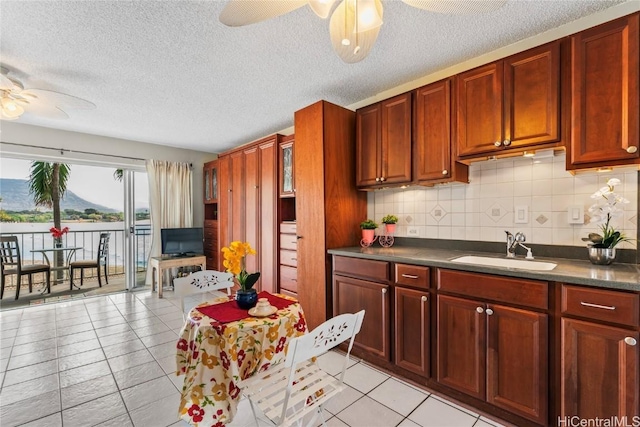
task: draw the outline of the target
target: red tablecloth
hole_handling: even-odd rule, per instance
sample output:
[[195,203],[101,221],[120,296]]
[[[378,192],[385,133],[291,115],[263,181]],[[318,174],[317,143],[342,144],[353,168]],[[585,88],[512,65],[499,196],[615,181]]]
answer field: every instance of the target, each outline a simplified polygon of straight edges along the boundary
[[[197,311],[210,318],[216,320],[221,323],[228,323],[240,320],[251,316],[248,314],[248,310],[245,310],[238,307],[236,301],[228,301],[228,302],[206,306],[197,307]],[[270,305],[274,306],[279,310],[286,308],[294,302],[277,296],[264,291],[263,291],[258,294],[258,298],[265,298],[269,301]]]

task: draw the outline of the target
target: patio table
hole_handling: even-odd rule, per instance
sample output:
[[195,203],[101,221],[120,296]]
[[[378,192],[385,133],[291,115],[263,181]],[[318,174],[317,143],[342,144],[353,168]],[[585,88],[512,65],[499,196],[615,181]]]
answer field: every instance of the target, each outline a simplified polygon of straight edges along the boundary
[[[39,249],[32,249],[31,252],[34,253],[42,253],[46,262],[50,267],[52,271],[68,271],[70,262],[74,255],[76,251],[84,248],[76,246],[70,247],[60,246],[62,247],[51,247]],[[51,263],[47,252],[51,252],[55,254],[59,252],[68,252],[66,256],[64,265],[51,267]],[[81,288],[75,286],[79,289]]]

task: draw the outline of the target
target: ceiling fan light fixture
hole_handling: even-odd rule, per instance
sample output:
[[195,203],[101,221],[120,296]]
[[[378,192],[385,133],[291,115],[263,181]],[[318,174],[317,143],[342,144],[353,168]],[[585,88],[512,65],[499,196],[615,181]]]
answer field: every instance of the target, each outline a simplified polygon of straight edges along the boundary
[[316,15],[322,19],[326,19],[329,15],[334,4],[336,0],[308,0],[309,5]]
[[[358,62],[366,57],[374,45],[379,33],[382,22],[383,10],[380,0],[343,0],[336,8],[331,16],[330,25],[330,38],[335,52],[345,63],[353,63]],[[366,10],[370,6],[374,7],[377,20],[373,22],[373,26],[369,25],[364,31],[359,27],[363,21],[356,18],[362,10]]]
[[16,119],[24,113],[24,109],[14,100],[7,96],[3,96],[1,100],[2,110],[2,117],[9,119]]

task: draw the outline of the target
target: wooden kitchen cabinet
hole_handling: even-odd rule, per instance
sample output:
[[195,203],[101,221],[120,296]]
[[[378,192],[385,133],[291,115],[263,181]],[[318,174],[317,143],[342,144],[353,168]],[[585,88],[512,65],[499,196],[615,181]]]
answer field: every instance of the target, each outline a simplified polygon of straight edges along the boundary
[[635,293],[597,289],[562,284],[561,357],[561,400],[560,409],[562,417],[579,417],[583,419],[609,419],[614,416],[621,420],[625,415],[629,421],[640,416],[640,334],[640,295]]
[[324,101],[320,101],[296,112],[294,116],[295,134],[295,207],[297,242],[297,288],[298,298],[305,311],[305,317],[310,330],[332,317],[333,309],[331,266],[331,259],[327,252],[328,249],[358,245],[361,238],[359,224],[367,215],[367,194],[357,190],[354,180],[356,164],[355,155],[355,112]]
[[431,184],[455,181],[468,183],[468,166],[455,161],[455,147],[452,136],[452,116],[451,89],[453,78],[449,78],[417,89],[414,94],[414,175],[415,182],[422,184]]
[[526,148],[546,148],[560,145],[561,135],[561,42],[559,40],[462,73],[456,76],[457,92],[456,112],[457,116],[457,154],[460,159],[467,160],[482,156],[504,154],[510,151],[521,151]]
[[416,373],[424,377],[429,377],[430,373],[430,301],[430,297],[428,292],[400,287],[394,287],[394,308],[395,318],[394,327],[395,349],[395,364],[400,367]]
[[572,73],[571,82],[572,90],[571,109],[572,131],[570,143],[567,148],[567,169],[571,170],[640,163],[639,98],[639,43],[639,14],[636,13],[581,32],[571,37],[572,53]]
[[356,336],[353,347],[364,351],[386,361],[390,360],[391,353],[390,338],[390,285],[333,274],[334,315],[345,313],[354,313],[364,309],[365,315],[361,330]]
[[539,293],[548,285],[544,282],[454,271],[438,270],[439,290],[446,293],[459,293],[467,289],[468,295],[455,295],[437,294],[437,381],[441,384],[540,424],[546,424],[548,416],[548,371],[549,335],[548,313],[508,306],[496,302],[508,301],[515,305],[530,305],[534,308],[545,308],[546,302],[538,297],[531,299],[531,293]]
[[203,170],[204,202],[204,225],[203,229],[204,235],[204,254],[206,257],[206,264],[207,268],[217,270],[219,261],[218,244],[218,196],[219,192],[218,177],[218,160],[214,160],[204,164]]
[[291,136],[284,137],[279,145],[279,161],[280,167],[279,190],[281,198],[291,197],[295,197],[294,150],[294,135],[289,135]]
[[357,110],[356,115],[356,154],[357,158],[356,173],[356,183],[359,188],[377,188],[392,185],[409,184],[412,178],[412,93],[409,92]]

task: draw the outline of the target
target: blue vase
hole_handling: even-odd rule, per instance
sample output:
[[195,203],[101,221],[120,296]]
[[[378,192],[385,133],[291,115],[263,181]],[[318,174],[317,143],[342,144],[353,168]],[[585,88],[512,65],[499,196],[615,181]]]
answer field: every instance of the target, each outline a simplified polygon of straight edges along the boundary
[[242,309],[249,310],[247,309],[253,308],[256,304],[258,299],[258,295],[255,289],[252,289],[247,291],[239,290],[236,292],[235,299],[238,306]]

